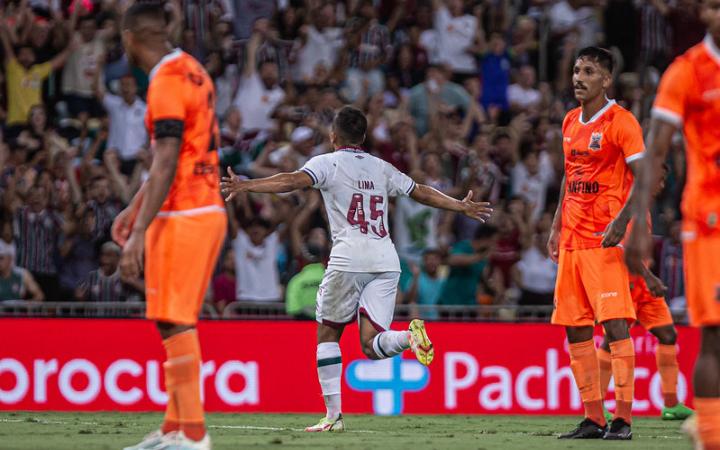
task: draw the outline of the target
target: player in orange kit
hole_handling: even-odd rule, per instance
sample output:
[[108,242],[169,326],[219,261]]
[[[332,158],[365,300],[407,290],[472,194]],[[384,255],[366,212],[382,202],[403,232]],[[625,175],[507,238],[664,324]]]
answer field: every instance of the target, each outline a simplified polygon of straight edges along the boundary
[[149,74],[146,121],[154,156],[148,180],[113,225],[113,238],[124,246],[120,266],[122,276],[137,277],[145,267],[147,318],[156,322],[166,351],[167,359],[163,366],[168,399],[164,423],[160,429],[150,434],[139,444],[129,449],[210,449],[210,441],[205,429],[200,389],[200,347],[195,326],[209,280],[226,233],[227,219],[219,188],[218,155],[216,149],[218,137],[214,108],[215,98],[213,83],[203,67],[191,56],[179,50],[173,50],[168,40],[165,12],[158,3],[135,3],[124,15],[122,42],[131,62]]
[[[576,429],[559,437],[563,439],[596,439],[623,440],[632,439],[631,414],[634,379],[634,349],[627,323],[636,319],[629,287],[628,272],[623,260],[623,251],[618,245],[623,238],[631,215],[630,205],[634,171],[643,155],[644,147],[641,128],[632,114],[605,96],[612,82],[613,58],[607,50],[591,46],[580,51],[574,65],[573,84],[575,95],[581,106],[568,112],[562,126],[565,161],[563,188],[548,242],[549,255],[559,264],[552,323],[566,327],[572,371],[585,407],[585,418]],[[617,406],[613,421],[608,428],[603,412],[597,354],[593,339],[593,330],[596,322],[602,324],[610,344],[613,375],[616,381],[615,393]]]
[[[630,288],[638,323],[658,339],[658,344],[656,348],[656,362],[661,381],[661,390],[664,400],[664,406],[661,413],[662,420],[684,420],[694,412],[678,401],[677,393],[677,383],[679,371],[676,346],[677,340],[677,334],[671,313],[664,297],[666,289],[661,280],[650,271],[647,265],[643,265],[641,274],[630,274]],[[598,356],[600,367],[601,398],[605,399],[612,373],[611,357],[608,340],[604,339],[598,351]],[[654,193],[655,197],[663,190],[665,185],[664,180],[669,168],[665,164],[663,175],[658,182]]]
[[651,196],[652,187],[661,173],[661,166],[667,157],[672,137],[678,130],[682,130],[686,142],[687,176],[682,203],[683,225],[682,238],[687,301],[691,323],[701,328],[701,345],[693,376],[698,444],[706,450],[720,450],[720,255],[720,157],[720,0],[702,0],[699,17],[706,23],[708,33],[704,40],[676,59],[663,75],[653,107],[648,149],[650,155],[638,174],[637,194],[638,200],[635,206],[635,222],[627,245],[626,260],[631,271],[639,272],[651,245],[645,215],[652,203]]

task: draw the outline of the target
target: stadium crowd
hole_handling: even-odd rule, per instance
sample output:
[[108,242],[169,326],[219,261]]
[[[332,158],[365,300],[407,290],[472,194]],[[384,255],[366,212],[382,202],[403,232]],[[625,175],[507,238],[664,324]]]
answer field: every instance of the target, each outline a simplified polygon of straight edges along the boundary
[[[565,112],[576,105],[569,82],[576,51],[591,44],[610,47],[618,60],[612,96],[646,125],[659,76],[672,59],[703,38],[695,3],[688,0],[536,0],[521,1],[405,0],[220,0],[199,2],[171,0],[166,5],[175,44],[201,61],[216,83],[221,165],[250,178],[299,169],[310,157],[329,151],[328,127],[338,106],[352,103],[367,113],[370,125],[365,148],[418,180],[456,197],[472,190],[476,198],[493,202],[495,216],[485,225],[399,197],[394,204],[389,229],[404,266],[399,303],[427,305],[552,305],[556,269],[545,249],[564,169],[561,125]],[[4,92],[0,154],[0,300],[21,299],[64,301],[142,301],[143,280],[121,280],[117,268],[121,249],[108,237],[112,222],[146,178],[152,158],[144,125],[146,75],[129,65],[122,51],[119,17],[128,0],[21,0],[3,2],[1,32]],[[241,195],[227,205],[231,229],[206,300],[220,312],[231,302],[285,302],[289,315],[310,316],[331,244],[319,192],[308,191],[286,195]],[[668,287],[668,300],[683,308],[683,289],[678,207],[684,172],[683,152],[674,152],[659,209],[652,212],[657,243],[654,270]],[[684,145],[679,134],[673,145]]]

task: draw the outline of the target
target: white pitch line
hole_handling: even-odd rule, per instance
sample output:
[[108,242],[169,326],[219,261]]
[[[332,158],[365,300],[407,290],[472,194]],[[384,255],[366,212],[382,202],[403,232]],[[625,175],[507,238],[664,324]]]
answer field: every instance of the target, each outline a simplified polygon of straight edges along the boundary
[[[285,431],[302,432],[305,430],[298,428],[276,427],[253,426],[241,425],[209,425],[208,428],[227,429],[239,429],[254,430],[277,431]],[[345,430],[345,432],[354,433],[377,433],[377,431],[367,430]]]
[[[240,429],[251,430],[274,431],[286,431],[301,432],[305,429],[282,427],[268,427],[244,425],[209,425],[208,428],[223,429]],[[86,425],[100,425],[96,422],[71,422],[51,420],[35,419],[29,421],[26,419],[10,419],[0,418],[0,423],[37,423],[42,424],[65,425],[77,424]],[[376,431],[368,430],[346,430],[346,432],[355,433],[376,433]]]

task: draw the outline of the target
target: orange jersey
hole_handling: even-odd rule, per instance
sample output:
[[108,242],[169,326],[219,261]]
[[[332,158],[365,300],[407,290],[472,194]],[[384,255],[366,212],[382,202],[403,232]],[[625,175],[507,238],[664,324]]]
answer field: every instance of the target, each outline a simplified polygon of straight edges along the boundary
[[181,142],[176,173],[169,192],[158,215],[165,216],[225,209],[219,190],[218,128],[215,115],[215,93],[213,83],[204,68],[191,56],[179,50],[175,50],[163,58],[151,72],[147,98],[146,124],[153,143],[156,139],[168,137],[180,137]]
[[582,111],[580,107],[571,110],[565,117],[562,129],[566,184],[562,209],[562,226],[560,247],[564,249],[587,249],[601,247],[602,235],[608,225],[622,210],[631,189],[633,178],[628,163],[642,157],[644,146],[641,127],[632,114],[611,100],[587,122],[582,122]]
[[720,232],[720,224],[717,219],[720,214],[720,127],[718,119],[720,115],[720,51],[708,35],[704,41],[690,49],[671,64],[662,77],[652,111],[653,117],[669,122],[683,129],[686,143],[687,165],[687,179],[683,195],[682,210],[684,220],[694,222],[699,233],[703,234]]

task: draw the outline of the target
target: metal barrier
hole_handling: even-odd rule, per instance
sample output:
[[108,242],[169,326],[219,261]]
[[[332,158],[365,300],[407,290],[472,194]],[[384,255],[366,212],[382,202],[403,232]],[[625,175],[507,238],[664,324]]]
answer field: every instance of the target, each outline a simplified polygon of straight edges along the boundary
[[[431,321],[479,322],[549,322],[553,309],[552,305],[535,306],[507,305],[427,305],[401,304],[395,308],[395,320],[407,320],[418,317]],[[39,302],[16,300],[0,302],[0,317],[63,317],[78,318],[82,317],[103,318],[143,318],[145,311],[145,302],[105,302],[101,303],[83,302]],[[220,315],[211,304],[204,304],[201,313],[202,319],[267,320],[282,320],[313,319],[314,308],[307,308],[302,314],[295,316],[288,315],[283,302],[243,302],[238,301],[228,304]],[[671,310],[676,324],[687,324],[687,315],[685,309]]]

